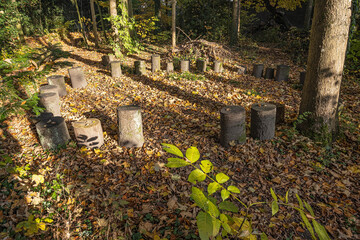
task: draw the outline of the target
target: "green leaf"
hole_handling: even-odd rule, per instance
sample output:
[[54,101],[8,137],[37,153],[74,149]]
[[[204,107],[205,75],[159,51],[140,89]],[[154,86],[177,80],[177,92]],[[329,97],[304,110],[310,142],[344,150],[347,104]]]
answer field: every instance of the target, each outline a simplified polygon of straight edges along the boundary
[[206,173],[210,173],[213,169],[213,164],[208,160],[203,160],[200,165],[201,169]]
[[232,232],[231,227],[227,224],[229,223],[222,222],[222,226],[227,233],[231,233]]
[[262,240],[268,240],[268,238],[266,234],[265,233],[261,233],[260,237],[261,239]]
[[219,206],[219,209],[228,211],[236,213],[239,211],[239,208],[233,203],[229,201],[225,201],[221,202],[218,206]]
[[200,235],[201,240],[208,240],[211,236],[213,232],[213,223],[212,218],[209,214],[202,211],[200,211],[197,216],[197,224],[199,232],[199,237]]
[[208,195],[207,197],[209,201],[210,201],[214,204],[217,205],[217,199],[213,197]]
[[315,217],[315,215],[310,205],[305,201],[304,202],[305,208],[309,211],[312,217]]
[[212,219],[213,221],[213,231],[212,236],[214,237],[218,235],[220,230],[221,225],[221,221],[218,219],[214,218]]
[[272,216],[273,216],[279,211],[279,207],[277,201],[274,200],[272,203]]
[[220,214],[220,220],[223,222],[227,222],[228,220],[227,216],[224,214]]
[[163,146],[164,151],[169,152],[167,153],[173,154],[179,157],[184,157],[182,152],[175,146],[171,144],[164,143],[160,144]]
[[312,219],[312,222],[314,226],[315,232],[316,232],[320,239],[321,240],[329,240],[331,239],[328,234],[325,228],[314,219]]
[[172,168],[176,168],[186,166],[190,164],[191,163],[189,163],[182,159],[178,158],[168,158],[168,163],[166,165],[167,167]]
[[209,210],[208,211],[210,215],[216,218],[219,216],[220,212],[217,207],[213,202],[209,201],[207,203],[209,207]]
[[235,186],[230,186],[226,189],[229,191],[235,193],[240,193],[240,189]]
[[271,188],[270,187],[271,194],[273,198],[277,203],[278,199],[273,189]]
[[195,147],[191,147],[186,150],[186,158],[192,163],[194,163],[199,160],[200,156],[200,154],[197,148]]
[[286,193],[285,200],[286,205],[288,202],[288,197],[289,189]]
[[199,207],[203,209],[204,211],[208,211],[209,205],[208,207],[208,203],[207,205],[208,200],[204,194],[203,191],[196,187],[192,187],[192,190],[191,197]]
[[301,198],[297,195],[299,194],[296,194],[296,198],[298,199],[300,209],[303,210],[304,209],[303,204]]
[[229,199],[230,193],[228,190],[224,189],[221,191],[221,196],[223,201],[225,201],[228,197]]
[[305,225],[310,233],[313,239],[316,239],[313,227],[312,226],[308,219],[302,210],[299,210],[299,212],[303,221],[305,224]]
[[194,184],[198,183],[197,182],[197,181],[201,182],[205,180],[206,178],[206,174],[202,171],[200,169],[196,169],[194,170],[189,174],[188,181]]
[[221,189],[221,187],[217,182],[213,182],[209,184],[207,190],[209,195],[213,194],[214,193],[220,189]]
[[216,176],[216,181],[221,184],[224,183],[229,180],[229,178],[226,174],[222,173],[218,173]]

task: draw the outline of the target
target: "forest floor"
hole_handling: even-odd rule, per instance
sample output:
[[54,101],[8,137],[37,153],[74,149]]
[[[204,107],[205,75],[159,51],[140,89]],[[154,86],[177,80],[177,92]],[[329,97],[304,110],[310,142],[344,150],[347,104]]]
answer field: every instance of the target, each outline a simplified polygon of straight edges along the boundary
[[[164,165],[171,156],[162,150],[161,143],[175,144],[181,151],[195,145],[199,150],[203,159],[208,159],[214,164],[216,172],[226,173],[231,179],[231,184],[240,187],[239,198],[247,204],[262,201],[271,202],[270,187],[282,197],[289,189],[289,202],[297,204],[296,193],[311,205],[319,222],[323,224],[333,239],[360,239],[360,87],[359,83],[347,75],[343,80],[341,98],[345,108],[341,114],[339,139],[329,148],[298,134],[294,127],[297,118],[301,95],[299,75],[303,68],[295,65],[282,50],[262,47],[237,54],[226,62],[224,73],[214,73],[211,69],[204,74],[168,74],[163,71],[152,74],[150,70],[150,56],[154,53],[166,54],[166,48],[151,46],[139,54],[127,56],[122,62],[123,75],[119,78],[111,78],[109,69],[101,64],[101,58],[106,52],[75,47],[70,42],[44,37],[32,42],[33,46],[61,41],[63,49],[70,52],[70,57],[65,60],[83,68],[88,84],[85,89],[72,89],[68,77],[68,68],[60,68],[52,73],[66,75],[68,95],[61,98],[61,110],[73,140],[74,135],[70,122],[91,117],[100,119],[104,130],[105,144],[99,149],[93,150],[77,147],[74,141],[70,142],[66,148],[55,151],[44,151],[41,147],[33,124],[28,115],[11,117],[1,129],[2,157],[0,172],[1,185],[0,206],[0,239],[197,239],[196,216],[199,210],[190,198],[192,184],[187,181],[188,174],[192,171],[191,167],[169,169]],[[264,231],[270,239],[312,239],[298,213],[291,209],[280,207],[280,211],[272,218],[270,203],[253,207],[250,216],[255,233]],[[276,126],[276,138],[266,141],[258,141],[249,137],[251,104],[270,101],[284,103],[286,107],[285,123]],[[130,104],[141,106],[145,141],[143,148],[126,148],[117,146],[116,107]],[[225,149],[219,144],[220,122],[220,109],[228,105],[241,105],[247,110],[247,143]],[[286,82],[258,79],[248,74],[241,75],[236,72],[236,66],[245,65],[250,69],[253,63],[260,63],[274,67],[279,64],[291,65],[290,80]],[[133,75],[134,60],[145,60],[148,72],[145,76]],[[19,233],[14,233],[19,222],[27,223]],[[242,208],[239,215],[244,215],[246,210]],[[47,83],[45,76],[41,84]]]

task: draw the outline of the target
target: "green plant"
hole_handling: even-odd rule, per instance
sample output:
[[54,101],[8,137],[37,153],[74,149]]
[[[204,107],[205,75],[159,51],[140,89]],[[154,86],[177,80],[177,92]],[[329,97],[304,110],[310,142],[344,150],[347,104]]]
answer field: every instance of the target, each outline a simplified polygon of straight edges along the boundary
[[49,218],[45,218],[43,219],[37,218],[35,219],[33,215],[29,215],[28,219],[17,224],[16,227],[16,232],[25,231],[25,236],[31,236],[38,233],[39,230],[45,231],[46,229],[46,223],[50,223],[54,221],[53,220]]
[[[196,147],[191,147],[187,149],[185,155],[174,145],[163,143],[162,146],[165,151],[178,157],[175,158],[168,158],[168,163],[165,165],[170,168],[175,168],[191,166],[195,169],[188,175],[188,181],[195,185],[208,179],[210,183],[207,184],[207,193],[200,188],[193,186],[191,190],[191,198],[201,209],[196,218],[199,235],[202,240],[207,240],[211,238],[221,239],[229,235],[235,236],[239,239],[255,239],[256,237],[251,225],[251,221],[248,216],[251,207],[261,204],[266,204],[266,202],[258,202],[246,204],[238,197],[241,191],[238,187],[229,184],[230,177],[221,172],[217,174],[213,173],[213,164],[208,160],[202,160],[197,166],[196,162],[200,159],[200,153]],[[330,239],[324,227],[315,220],[315,215],[310,205],[296,194],[299,206],[289,203],[289,190],[284,197],[275,194],[275,191],[271,188],[270,190],[273,200],[270,205],[272,210],[272,215],[275,215],[279,210],[279,205],[292,208],[298,211],[304,224],[310,233],[313,239]],[[245,217],[238,216],[239,210],[238,203],[247,211]],[[221,201],[213,196],[220,191]],[[261,233],[261,239],[267,239],[266,233]],[[228,200],[231,196],[236,202],[236,204]]]
[[173,80],[182,80],[184,79],[194,81],[200,80],[202,81],[206,79],[205,76],[204,76],[200,74],[196,74],[189,72],[185,72],[181,73],[173,73],[169,74],[169,78]]
[[153,16],[148,18],[144,18],[140,15],[137,15],[135,16],[136,20],[134,26],[138,37],[140,40],[141,41],[150,42],[154,42],[156,39],[155,31],[158,29],[157,22],[158,24],[159,20],[157,17]]

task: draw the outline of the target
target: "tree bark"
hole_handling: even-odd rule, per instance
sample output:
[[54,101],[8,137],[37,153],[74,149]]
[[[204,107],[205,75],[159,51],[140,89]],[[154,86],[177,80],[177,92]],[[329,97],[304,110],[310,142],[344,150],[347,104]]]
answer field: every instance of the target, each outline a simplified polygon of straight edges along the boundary
[[86,46],[88,46],[87,38],[85,33],[85,29],[81,19],[81,16],[77,1],[78,0],[74,0],[74,2],[77,12],[79,22],[82,34],[83,34],[83,36]]
[[315,0],[308,0],[308,2],[306,6],[306,10],[304,20],[304,29],[309,30],[310,26],[311,20],[313,9],[313,1]]
[[[116,0],[109,0],[109,13],[111,18],[116,18],[117,16],[117,9]],[[113,22],[111,22],[112,29],[114,34],[114,38],[115,42],[118,42],[119,39],[118,36],[119,35],[118,30],[117,28]]]
[[173,51],[175,50],[176,46],[176,0],[172,0],[172,47]]
[[106,42],[108,42],[108,40],[106,32],[103,18],[101,8],[97,0],[96,1],[96,2],[98,10],[100,16],[100,20],[102,29]]
[[94,6],[94,0],[90,0],[90,5],[92,18],[93,26],[93,34],[94,32],[95,42],[96,46],[99,46],[100,39],[98,34],[97,27],[96,16]]
[[291,22],[288,19],[284,14],[284,13],[280,11],[276,8],[277,6],[278,5],[272,6],[270,0],[264,0],[264,3],[266,8],[272,15],[275,21],[276,22],[281,25],[287,30],[289,30],[292,26]]
[[238,39],[238,10],[239,0],[233,0],[233,6],[232,23],[232,27],[230,39],[230,43],[233,45],[235,45],[237,43]]
[[330,143],[336,130],[337,115],[336,116],[341,83],[350,24],[351,12],[351,1],[337,0],[316,0],[315,5],[310,40],[306,77],[302,93],[300,108],[300,115],[308,115],[303,123],[298,126],[303,134],[326,143]]
[[[128,0],[127,2],[128,14],[129,19],[133,19],[133,9],[132,0]],[[133,27],[131,30],[130,28],[130,34],[131,38],[134,38],[135,36],[135,31]]]

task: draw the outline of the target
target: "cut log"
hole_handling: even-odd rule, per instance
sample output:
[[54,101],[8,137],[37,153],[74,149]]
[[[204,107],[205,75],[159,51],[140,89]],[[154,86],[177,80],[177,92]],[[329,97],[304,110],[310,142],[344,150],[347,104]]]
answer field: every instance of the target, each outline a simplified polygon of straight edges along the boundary
[[74,129],[75,136],[79,146],[85,146],[89,148],[100,148],[104,143],[103,132],[100,120],[99,120],[95,118],[91,118],[83,120],[71,123]]
[[200,73],[206,72],[207,64],[206,60],[198,59],[196,62],[196,67],[198,72],[202,72]]
[[152,73],[154,73],[158,71],[160,71],[160,56],[158,55],[152,55],[151,58],[151,67]]
[[289,66],[285,65],[278,65],[277,67],[276,76],[275,80],[278,81],[288,81],[289,77],[289,73],[290,69]]
[[253,70],[252,75],[256,77],[257,78],[261,78],[263,74],[264,66],[263,64],[254,64],[253,66]]
[[251,127],[250,134],[252,138],[262,140],[266,140],[274,138],[275,132],[276,110],[276,106],[272,104],[266,103],[256,103],[258,104],[253,104],[251,107]]
[[45,149],[55,149],[61,146],[66,145],[69,140],[70,140],[70,136],[65,122],[63,118],[61,117],[49,117],[51,118],[44,119],[40,121],[36,124],[36,129],[40,140],[41,146]]
[[135,72],[136,75],[145,75],[146,72],[145,63],[144,61],[138,61],[140,60],[134,62]]
[[217,73],[222,73],[223,69],[223,62],[219,61],[214,61],[214,72]]
[[39,101],[40,105],[46,109],[46,112],[50,112],[51,113],[55,116],[61,116],[60,107],[60,102],[59,95],[56,93],[52,92],[50,93],[45,93],[39,94]]
[[54,85],[58,86],[59,90],[58,91],[60,97],[67,95],[66,87],[65,82],[64,76],[60,75],[55,75],[47,77],[48,84],[50,85]]
[[122,106],[117,108],[118,126],[119,131],[118,142],[120,146],[131,147],[142,147],[144,142],[142,122],[141,112],[141,108],[137,106],[133,105],[129,105],[127,106]]
[[190,67],[190,61],[188,60],[181,60],[180,65],[180,72],[188,72]]
[[275,69],[273,68],[266,68],[265,74],[264,78],[267,79],[274,79],[274,77]]
[[239,66],[238,69],[237,73],[240,74],[246,74],[247,72],[247,67],[245,66]]
[[54,85],[42,85],[44,86],[40,86],[39,91],[40,94],[49,93],[54,93],[58,95],[59,95],[59,90],[58,86]]
[[110,54],[108,55],[106,55],[102,56],[102,63],[104,66],[108,66],[112,61],[116,61],[117,60],[115,56],[116,55]]
[[272,104],[276,106],[276,124],[280,124],[285,122],[285,104],[281,103],[274,102],[270,102],[268,103]]
[[113,78],[120,77],[122,75],[121,66],[121,62],[119,61],[113,61],[110,63],[111,69],[111,75]]
[[245,109],[241,106],[228,106],[221,109],[220,114],[220,124],[221,128],[220,137],[220,144],[224,147],[228,147],[234,144],[244,143],[246,140],[246,126],[245,122],[246,114]]
[[166,67],[166,72],[169,73],[174,71],[174,66],[173,62],[167,62]]
[[87,86],[87,82],[84,75],[83,70],[81,67],[75,67],[68,70],[72,85],[73,88],[83,88]]

